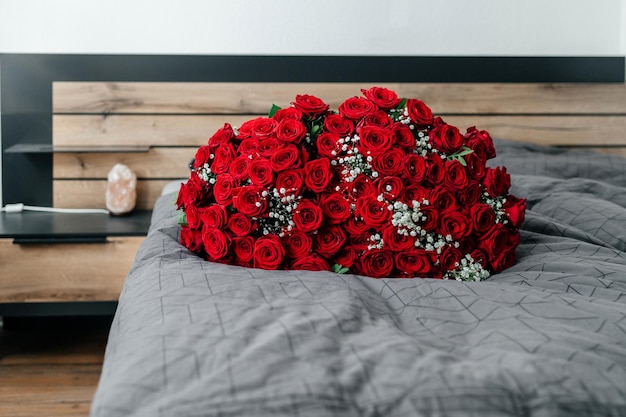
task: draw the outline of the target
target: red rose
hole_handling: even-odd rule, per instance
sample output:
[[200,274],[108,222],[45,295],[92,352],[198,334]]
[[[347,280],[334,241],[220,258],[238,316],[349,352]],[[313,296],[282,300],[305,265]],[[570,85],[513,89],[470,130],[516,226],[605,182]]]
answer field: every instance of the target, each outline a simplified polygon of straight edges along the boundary
[[508,218],[511,225],[514,229],[520,228],[523,222],[525,217],[526,203],[526,199],[520,199],[514,196],[508,195],[504,204],[503,208]]
[[329,224],[338,224],[348,219],[351,215],[351,209],[350,204],[340,193],[333,193],[329,194],[323,194],[320,199],[320,205],[324,215]]
[[338,141],[340,139],[338,133],[324,132],[317,137],[316,144],[319,155],[328,158],[335,159],[336,156],[340,149]]
[[324,257],[329,258],[337,252],[343,245],[348,238],[342,228],[336,225],[332,225],[327,227],[322,227],[314,237],[314,246],[315,252]]
[[257,150],[260,155],[266,158],[270,158],[282,144],[274,137],[266,138],[258,141]]
[[444,183],[447,187],[453,190],[458,191],[464,189],[468,184],[468,178],[466,170],[464,166],[462,166],[460,162],[456,160],[452,160],[444,162],[444,173],[445,171]]
[[333,133],[338,135],[343,138],[347,137],[352,135],[354,131],[354,125],[352,121],[344,116],[340,114],[331,114],[325,117],[324,124],[324,130],[329,133]]
[[440,223],[438,233],[443,236],[447,236],[449,235],[456,241],[460,240],[468,236],[472,230],[472,224],[469,218],[461,212],[455,211],[443,213],[440,219]]
[[230,142],[230,141],[234,136],[234,132],[231,125],[225,122],[224,126],[216,131],[213,136],[209,137],[208,144],[212,149],[218,148]]
[[306,256],[311,253],[312,249],[313,242],[311,238],[304,232],[295,230],[291,232],[284,237],[284,242],[287,254],[291,258],[300,258]]
[[485,160],[495,158],[496,152],[493,141],[488,132],[484,131],[485,130],[480,131],[473,126],[468,128],[464,137],[468,147],[482,154],[484,154]]
[[275,270],[280,267],[285,257],[286,251],[280,238],[275,235],[266,235],[257,239],[254,246],[253,257],[253,261],[254,267],[269,270]]
[[251,138],[253,134],[253,130],[254,124],[256,121],[256,119],[253,119],[246,121],[239,126],[238,131],[238,138],[242,139]]
[[478,156],[476,152],[471,152],[473,153],[468,154],[463,157],[467,165],[467,169],[470,176],[474,179],[480,180],[484,177],[486,172],[485,169],[485,161]]
[[463,145],[464,140],[460,133],[458,128],[451,125],[446,124],[435,127],[428,134],[432,147],[440,151],[450,154],[460,150]]
[[255,243],[255,239],[250,236],[242,236],[240,237],[234,237],[232,240],[231,246],[237,260],[243,262],[248,262],[252,260]]
[[330,267],[327,261],[318,255],[313,253],[303,257],[295,259],[290,265],[290,269],[295,270],[322,271],[330,271]]
[[359,127],[368,126],[375,126],[383,128],[389,128],[394,124],[393,120],[388,116],[386,112],[382,111],[376,111],[376,112],[368,114],[362,118],[358,125]]
[[487,232],[483,236],[479,243],[479,249],[483,250],[487,256],[488,260],[492,263],[498,254],[507,244],[509,237],[508,233],[502,224],[503,223],[497,223]]
[[233,204],[236,210],[251,217],[257,217],[264,213],[267,209],[267,201],[261,195],[264,190],[262,187],[252,185],[236,188],[233,193]]
[[330,167],[330,161],[326,158],[321,158],[312,160],[306,163],[304,167],[304,181],[307,188],[316,193],[322,193],[329,184],[332,178],[332,173]]
[[360,268],[366,276],[377,278],[386,277],[390,275],[394,266],[394,256],[390,251],[380,250],[368,250],[360,260]]
[[295,145],[291,144],[286,144],[277,149],[271,157],[271,166],[274,171],[278,172],[293,168],[298,168],[301,162],[300,159],[300,153],[298,149]]
[[229,230],[231,230],[233,234],[240,237],[249,235],[251,233],[256,230],[257,226],[256,222],[253,222],[249,217],[242,213],[234,213],[229,217],[228,222],[228,226]]
[[225,257],[228,253],[230,242],[230,238],[223,232],[217,228],[213,227],[204,227],[202,233],[202,238],[205,250],[210,260],[215,261],[219,260]]
[[474,228],[478,233],[482,234],[490,230],[495,224],[495,214],[490,206],[482,203],[479,203],[474,205],[469,208],[469,214]]
[[480,249],[476,248],[472,251],[471,251],[470,255],[474,262],[480,264],[484,270],[487,268],[488,261],[485,252]]
[[372,242],[370,238],[371,236],[368,232],[363,232],[359,234],[350,234],[348,241],[348,246],[349,246],[360,252],[365,251]]
[[373,157],[372,168],[381,175],[395,175],[400,173],[403,169],[403,160],[405,156],[405,152],[397,148],[393,148],[382,152]]
[[229,168],[229,174],[234,178],[239,181],[245,180],[245,179],[249,178],[249,164],[250,160],[248,156],[244,155],[240,155],[234,159]]
[[201,228],[202,224],[200,216],[200,212],[195,205],[187,205],[184,210],[185,214],[186,224],[190,229],[197,229]]
[[243,140],[242,140],[237,149],[237,152],[242,156],[255,155],[258,151],[258,140],[255,138],[248,138]]
[[401,194],[403,190],[403,183],[401,178],[397,176],[387,176],[378,180],[377,186],[378,194],[382,194],[385,199],[390,200],[396,200]]
[[384,202],[380,202],[375,198],[368,196],[366,197],[360,197],[356,203],[356,214],[362,217],[366,224],[371,227],[378,227],[390,221],[392,213],[388,208],[388,204]]
[[274,132],[276,128],[276,121],[270,118],[264,117],[259,117],[254,120],[252,127],[252,135],[259,139],[265,139],[273,136]]
[[393,140],[396,145],[403,149],[411,149],[415,148],[416,142],[412,132],[409,127],[401,123],[396,123],[393,128]]
[[215,156],[211,165],[212,172],[219,175],[227,172],[232,162],[235,157],[236,153],[231,143],[223,145],[215,149]]
[[348,245],[344,245],[333,257],[333,261],[337,264],[341,265],[343,267],[350,268],[354,263],[357,259],[359,255],[359,251],[358,251],[353,247]]
[[424,199],[428,199],[430,194],[427,188],[413,184],[408,186],[404,189],[401,201],[412,207],[412,202],[416,201],[421,203]]
[[393,137],[390,130],[374,126],[364,126],[358,131],[360,138],[358,146],[361,154],[369,154],[376,155],[384,151],[391,149],[393,144]]
[[415,238],[402,234],[398,233],[398,229],[394,226],[388,226],[383,229],[382,236],[385,248],[387,248],[395,252],[402,252],[414,248]]
[[311,117],[319,115],[324,113],[329,110],[329,106],[320,99],[314,96],[305,94],[303,95],[297,95],[294,102],[291,103],[296,109],[300,111],[305,115]]
[[285,119],[280,122],[276,128],[276,137],[280,140],[285,142],[294,143],[299,143],[304,137],[307,131],[305,125],[298,120],[289,119]]
[[433,260],[433,253],[422,249],[412,249],[395,254],[395,262],[397,269],[410,275],[418,274],[421,276],[425,276],[430,271]]
[[352,97],[347,99],[338,107],[339,113],[349,119],[354,120],[358,120],[369,114],[377,111],[378,107],[372,102],[364,98],[360,97]]
[[348,192],[352,197],[357,198],[364,196],[373,196],[376,192],[376,188],[372,180],[367,176],[363,174],[359,174],[353,182],[347,185],[348,189]]
[[222,174],[217,177],[215,183],[213,187],[213,191],[216,202],[223,205],[230,205],[232,201],[233,191],[237,185],[235,179],[229,174]]
[[292,194],[299,195],[304,182],[301,171],[300,169],[288,169],[290,170],[283,171],[278,174],[275,184],[277,188],[281,194]]
[[498,167],[494,168],[488,167],[486,170],[486,174],[484,178],[482,183],[487,193],[493,197],[502,196],[506,195],[511,185],[511,181],[510,176],[507,172],[505,167]]
[[437,185],[443,182],[445,178],[445,172],[443,167],[443,163],[441,158],[438,154],[431,153],[425,157],[426,161],[426,166],[427,170],[426,174],[426,178],[431,185]]
[[413,122],[420,128],[427,127],[433,123],[433,114],[431,110],[423,101],[416,99],[408,99],[406,102],[406,109],[411,120]]
[[187,181],[181,185],[177,199],[176,204],[178,208],[194,205],[202,202],[207,199],[204,183],[197,175],[196,173],[192,173]]
[[273,117],[273,118],[277,124],[284,120],[288,119],[300,121],[303,115],[301,111],[293,107],[288,107],[286,108],[277,110]]
[[226,224],[228,216],[226,210],[223,205],[219,204],[214,204],[202,210],[201,219],[204,225],[208,227],[222,228]]
[[450,210],[455,210],[458,208],[455,196],[448,188],[439,186],[431,190],[429,199],[430,205],[434,207],[441,213]]
[[424,180],[427,171],[427,167],[425,159],[417,154],[412,153],[405,156],[402,165],[403,169],[403,173],[406,179],[415,184],[420,184]]
[[197,149],[194,159],[193,166],[196,169],[198,169],[209,163],[211,154],[212,152],[210,146],[202,146]]
[[351,236],[363,234],[368,228],[368,226],[361,217],[351,216],[353,217],[349,217],[345,223],[342,224],[345,229]]
[[372,87],[367,90],[362,89],[361,91],[365,97],[375,104],[375,105],[384,110],[389,110],[399,106],[400,100],[395,92],[386,88],[380,87]]
[[516,258],[515,255],[515,248],[510,248],[501,251],[496,258],[492,262],[492,266],[495,273],[500,272],[508,268],[512,267],[515,263]]
[[441,253],[439,256],[439,263],[441,267],[444,271],[449,271],[457,269],[461,260],[463,255],[458,249],[454,247],[449,245],[445,245],[442,249]]
[[434,231],[438,227],[439,221],[439,214],[436,208],[432,206],[423,205],[420,207],[420,211],[422,214],[422,222],[421,226],[425,231],[429,233]]
[[272,183],[274,179],[274,172],[272,168],[272,164],[269,160],[262,158],[258,158],[252,160],[249,165],[249,175],[251,180],[253,184],[261,186],[266,186]]
[[197,254],[201,254],[203,251],[202,232],[199,230],[195,230],[188,227],[182,226],[180,234],[180,242],[183,246],[187,247],[190,251]]
[[299,203],[293,215],[293,220],[297,229],[305,233],[312,232],[320,228],[323,218],[323,214],[319,205],[308,199],[302,199]]
[[469,181],[467,185],[464,189],[457,191],[457,196],[459,201],[461,205],[468,207],[475,204],[479,202],[482,194],[482,189],[477,181]]

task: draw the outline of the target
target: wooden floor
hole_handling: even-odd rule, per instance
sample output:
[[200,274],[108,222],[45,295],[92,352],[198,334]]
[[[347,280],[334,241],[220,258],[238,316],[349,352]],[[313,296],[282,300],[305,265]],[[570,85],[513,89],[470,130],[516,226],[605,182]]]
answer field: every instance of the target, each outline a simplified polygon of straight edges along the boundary
[[5,318],[3,326],[0,330],[0,417],[37,416],[87,416],[100,374],[110,321],[109,317],[75,318],[36,319],[32,318],[25,319]]

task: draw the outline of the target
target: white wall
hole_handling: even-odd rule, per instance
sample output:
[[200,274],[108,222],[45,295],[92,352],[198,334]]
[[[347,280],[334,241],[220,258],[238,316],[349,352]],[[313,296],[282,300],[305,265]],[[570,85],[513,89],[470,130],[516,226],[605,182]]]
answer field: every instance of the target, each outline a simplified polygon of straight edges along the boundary
[[460,55],[603,56],[626,55],[626,0],[439,0],[87,0],[0,0],[0,53],[211,54],[439,55]]
[[536,0],[514,1],[490,0],[242,0],[56,0],[0,0],[0,52],[63,53],[308,54],[448,55],[580,55],[596,56],[624,54],[624,0]]

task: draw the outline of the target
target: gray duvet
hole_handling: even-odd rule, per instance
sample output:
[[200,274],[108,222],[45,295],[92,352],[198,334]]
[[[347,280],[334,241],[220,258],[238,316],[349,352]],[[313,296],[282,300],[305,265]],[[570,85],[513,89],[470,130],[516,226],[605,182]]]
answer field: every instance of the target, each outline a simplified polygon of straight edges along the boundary
[[626,161],[618,157],[496,141],[499,156],[492,165],[505,165],[513,175],[512,194],[529,199],[516,266],[481,283],[470,283],[425,279],[376,279],[330,273],[249,269],[205,262],[178,244],[178,229],[172,194],[160,198],[154,211],[152,227],[126,280],[111,331],[100,383],[92,407],[92,416],[501,416],[570,416],[626,415]]

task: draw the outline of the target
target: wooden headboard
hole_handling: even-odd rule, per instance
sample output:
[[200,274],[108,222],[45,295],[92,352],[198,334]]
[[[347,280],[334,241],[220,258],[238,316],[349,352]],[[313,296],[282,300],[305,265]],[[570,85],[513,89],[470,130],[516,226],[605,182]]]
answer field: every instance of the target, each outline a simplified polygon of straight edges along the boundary
[[259,115],[266,115],[273,104],[287,107],[297,94],[307,93],[319,96],[335,110],[345,98],[360,94],[360,89],[378,85],[394,89],[400,96],[421,98],[439,115],[462,130],[470,126],[488,130],[494,137],[566,147],[580,147],[626,155],[626,94],[624,57],[330,57],[308,56],[186,56],[18,55],[0,55],[2,105],[2,191],[4,204],[15,202],[62,207],[105,207],[106,174],[117,161],[127,165],[139,175],[137,209],[151,209],[165,183],[188,176],[188,165],[198,147],[226,122],[236,125]]
[[150,209],[166,182],[188,176],[188,164],[198,146],[205,144],[208,137],[226,122],[236,125],[259,115],[266,115],[272,104],[287,106],[298,93],[314,94],[322,98],[335,109],[345,98],[360,94],[360,89],[379,84],[397,91],[400,96],[421,98],[432,108],[434,113],[463,130],[471,125],[488,130],[494,137],[564,147],[586,147],[596,151],[626,154],[626,85],[551,84],[365,83],[215,83],[55,82],[53,86],[53,146],[66,151],[54,153],[53,165],[53,205],[61,207],[103,207],[107,172],[118,161],[132,168],[138,175],[138,209]]

